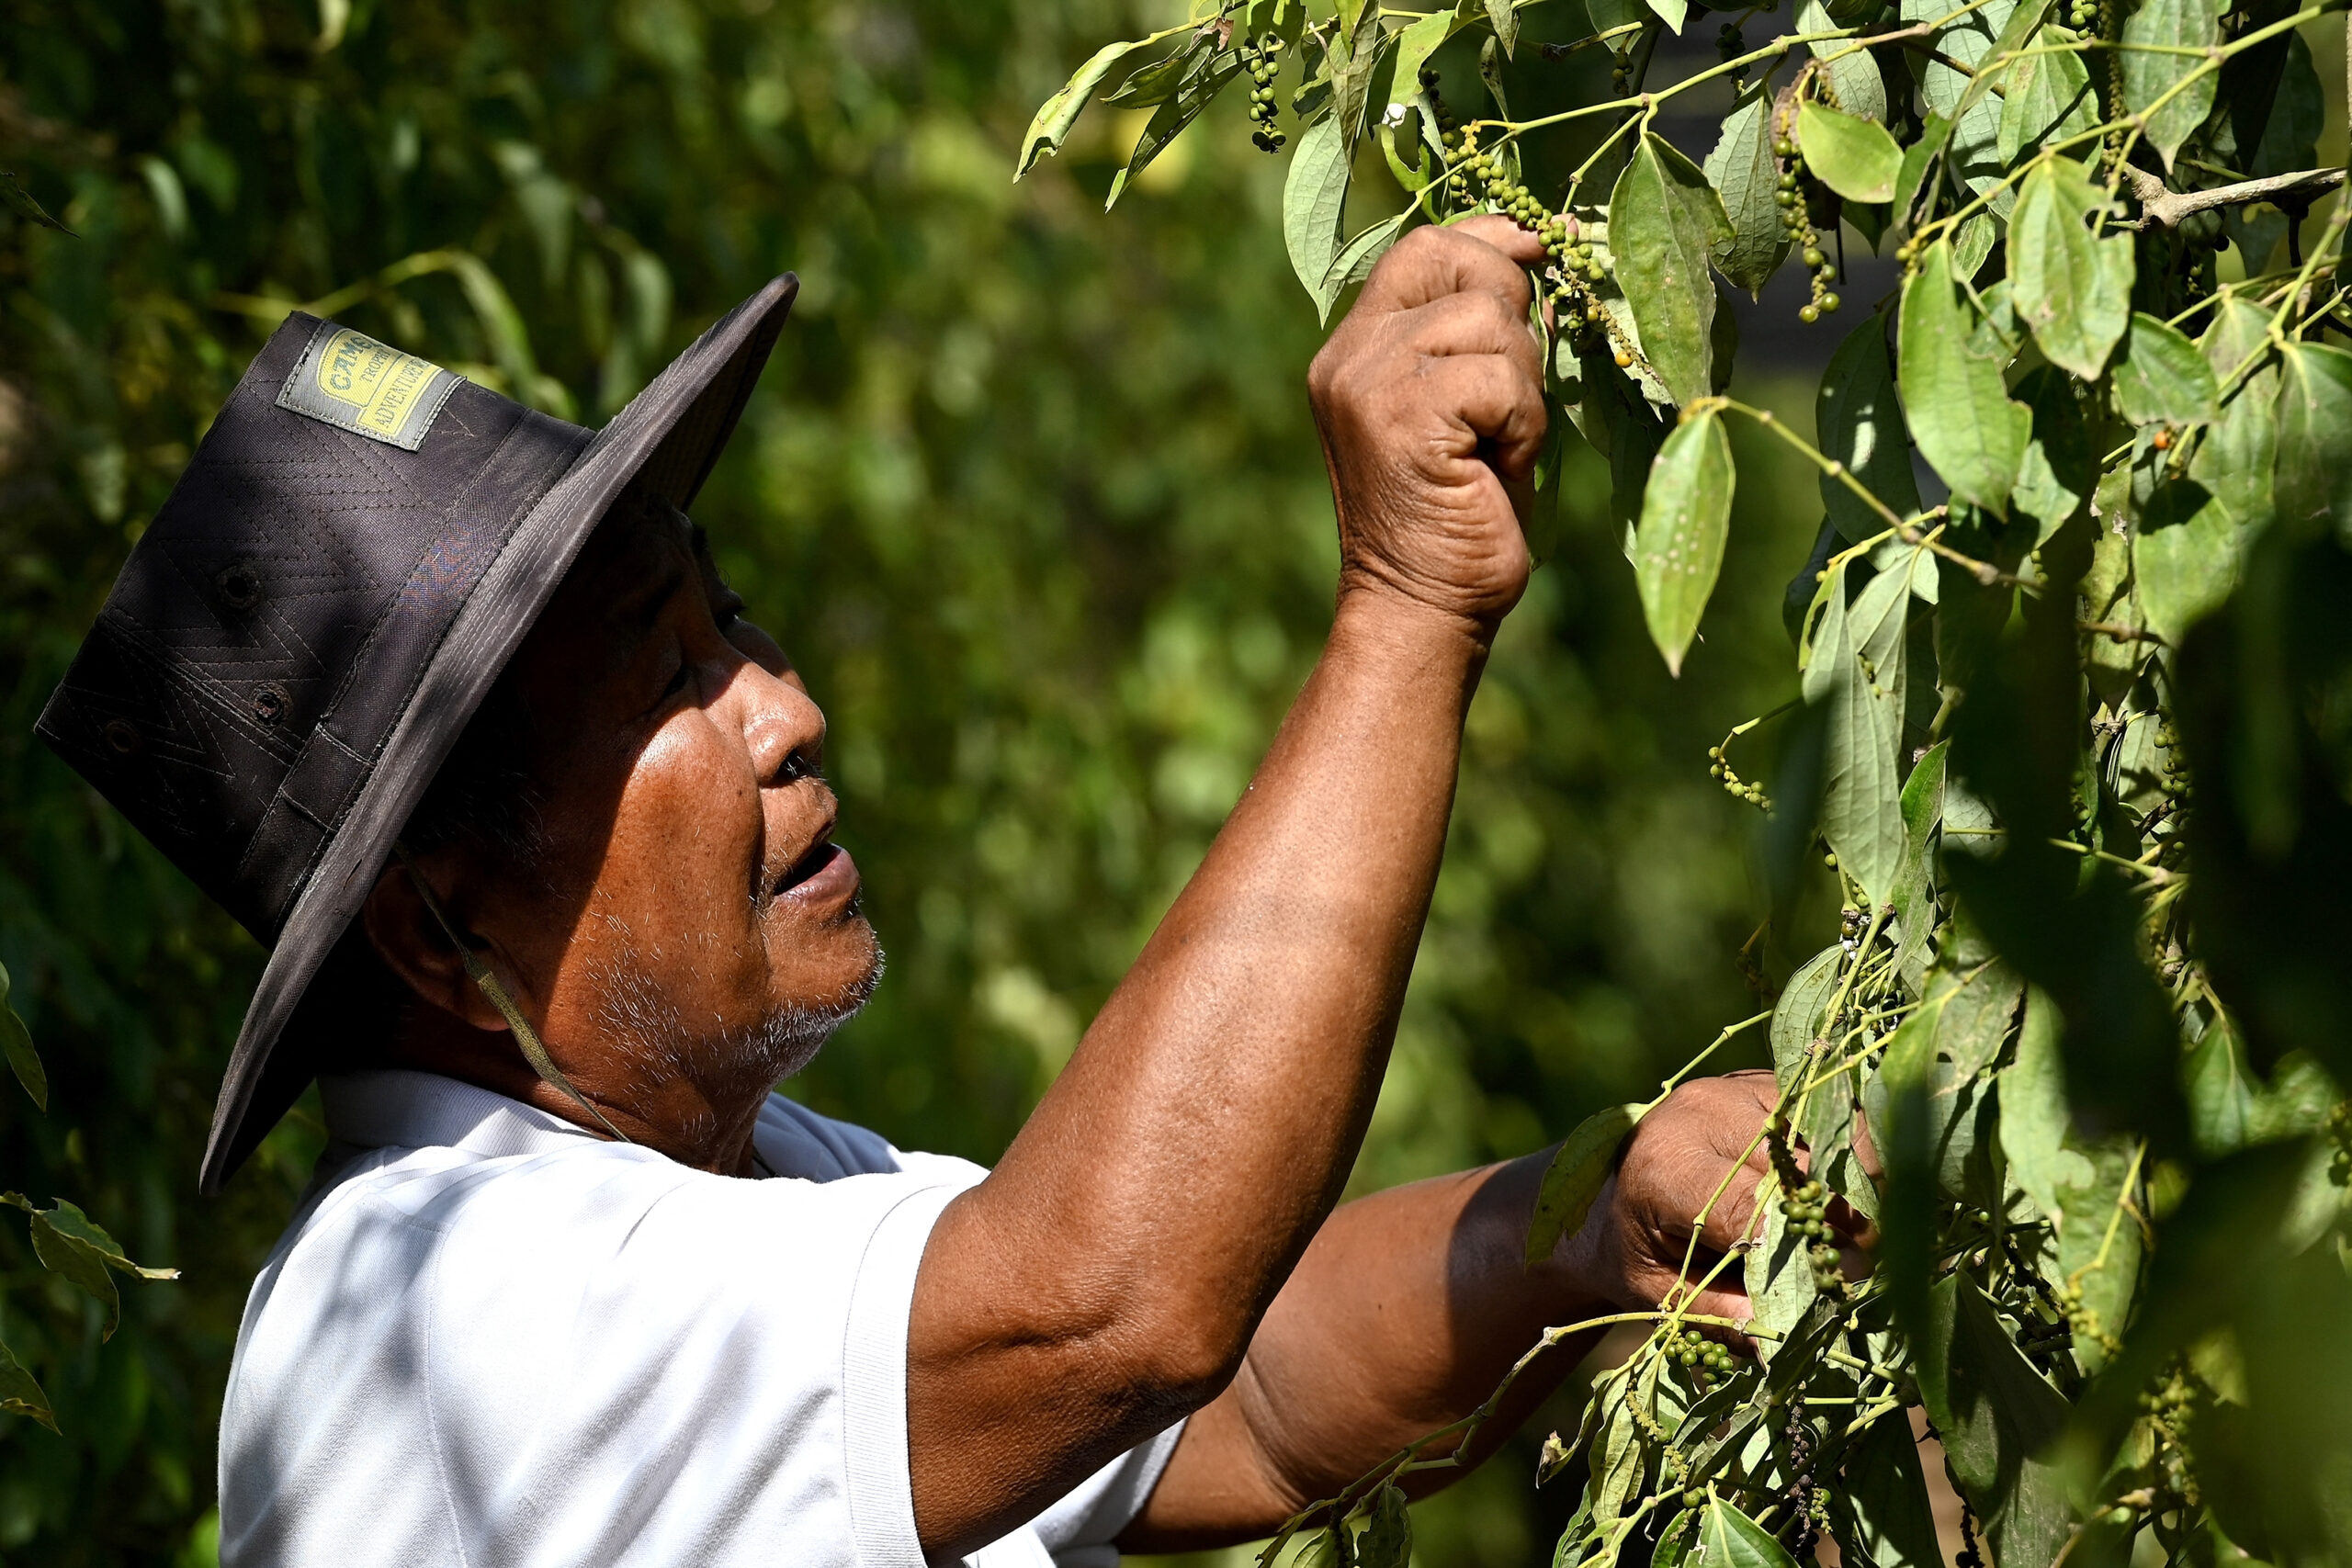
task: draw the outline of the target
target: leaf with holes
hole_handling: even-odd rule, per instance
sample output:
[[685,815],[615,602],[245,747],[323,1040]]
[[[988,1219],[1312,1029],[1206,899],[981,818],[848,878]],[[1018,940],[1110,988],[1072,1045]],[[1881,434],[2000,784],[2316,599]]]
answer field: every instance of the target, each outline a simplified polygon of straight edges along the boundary
[[1653,464],[1635,536],[1634,566],[1645,617],[1652,637],[1672,672],[1678,675],[1722,566],[1736,474],[1728,435],[1715,409],[1710,408],[1680,423],[1668,437]]
[[1710,267],[1713,250],[1733,232],[1724,208],[1702,170],[1659,137],[1645,132],[1616,184],[1611,198],[1609,237],[1620,285],[1638,327],[1645,353],[1677,403],[1686,405],[1712,390],[1712,339],[1717,301]]
[[2130,231],[2102,227],[2109,198],[2083,165],[2063,156],[2038,164],[2024,182],[2011,219],[2008,237],[2012,306],[2050,360],[2086,380],[2097,380],[2128,324],[2134,270],[2133,244]]

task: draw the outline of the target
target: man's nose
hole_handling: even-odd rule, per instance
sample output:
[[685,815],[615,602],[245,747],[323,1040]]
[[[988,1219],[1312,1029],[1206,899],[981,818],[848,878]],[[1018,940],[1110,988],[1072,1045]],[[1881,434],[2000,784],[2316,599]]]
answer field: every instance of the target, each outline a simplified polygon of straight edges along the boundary
[[762,788],[786,784],[820,773],[827,722],[821,709],[797,681],[789,680],[745,660],[731,681],[729,694],[739,708],[742,731],[755,776]]

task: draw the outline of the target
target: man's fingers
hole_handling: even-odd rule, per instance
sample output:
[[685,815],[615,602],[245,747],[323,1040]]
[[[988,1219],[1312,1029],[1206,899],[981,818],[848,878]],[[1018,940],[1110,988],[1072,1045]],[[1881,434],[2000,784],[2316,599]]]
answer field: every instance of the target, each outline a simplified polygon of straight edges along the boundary
[[[1468,292],[1492,294],[1523,315],[1533,295],[1522,264],[1487,237],[1492,230],[1475,221],[1450,228],[1425,227],[1409,231],[1376,265],[1356,306],[1356,312],[1376,315],[1413,310],[1451,294]],[[1529,265],[1542,255],[1542,245],[1528,234]],[[1505,221],[1503,231],[1522,232]]]
[[1453,231],[1472,236],[1492,246],[1522,267],[1532,267],[1543,262],[1545,253],[1543,240],[1537,233],[1499,214],[1487,214],[1469,219],[1452,226]]
[[1508,479],[1526,475],[1540,455],[1545,432],[1545,416],[1539,383],[1528,368],[1500,355],[1445,356],[1424,361],[1419,375],[1426,385],[1436,391],[1440,407],[1452,410],[1479,446],[1492,445],[1491,462],[1498,474]]
[[1494,295],[1463,292],[1441,299],[1396,317],[1396,326],[1416,352],[1427,355],[1498,355],[1519,363],[1532,379],[1542,378],[1542,357],[1536,336],[1523,311],[1514,311]]

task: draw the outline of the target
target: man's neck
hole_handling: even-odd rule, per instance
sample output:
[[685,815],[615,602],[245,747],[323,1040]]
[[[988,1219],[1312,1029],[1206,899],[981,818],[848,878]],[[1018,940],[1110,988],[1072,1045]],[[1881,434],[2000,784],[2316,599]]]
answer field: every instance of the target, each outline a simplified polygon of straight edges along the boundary
[[421,1004],[412,1008],[383,1065],[443,1075],[532,1106],[604,1139],[613,1136],[599,1116],[628,1142],[654,1149],[683,1165],[724,1175],[752,1175],[752,1135],[771,1087],[765,1081],[713,1086],[682,1072],[665,1073],[655,1082],[631,1052],[549,1042],[549,1051],[573,1086],[598,1114],[534,1071],[507,1032],[479,1030],[440,1010]]

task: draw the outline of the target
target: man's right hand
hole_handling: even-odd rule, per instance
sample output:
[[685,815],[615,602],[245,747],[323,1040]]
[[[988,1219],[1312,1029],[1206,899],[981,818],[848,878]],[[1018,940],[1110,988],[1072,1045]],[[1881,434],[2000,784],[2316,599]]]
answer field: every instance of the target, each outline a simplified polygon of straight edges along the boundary
[[1513,499],[1523,496],[1545,434],[1540,348],[1528,322],[1530,287],[1524,268],[1543,259],[1540,240],[1504,218],[1490,217],[1408,233],[1374,269],[1359,299],[1309,369],[1310,395],[1333,484],[1342,553],[1341,595],[1366,589],[1387,591],[1490,631],[1522,592],[1532,564]]

